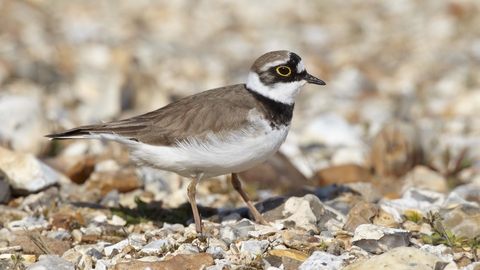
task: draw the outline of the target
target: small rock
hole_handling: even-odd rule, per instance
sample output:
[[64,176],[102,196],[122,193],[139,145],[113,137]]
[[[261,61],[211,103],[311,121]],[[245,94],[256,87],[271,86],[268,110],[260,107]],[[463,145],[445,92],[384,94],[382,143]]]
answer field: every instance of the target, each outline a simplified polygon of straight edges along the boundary
[[325,212],[323,205],[320,200],[315,195],[308,194],[301,198],[293,197],[289,199],[285,202],[285,206],[283,211],[283,215],[287,217],[284,221],[285,226],[291,226],[289,224],[293,224],[293,228],[308,231],[312,231],[319,234],[319,230],[317,226],[317,223]]
[[120,251],[125,247],[128,245],[131,245],[137,249],[139,249],[143,247],[136,241],[131,241],[130,239],[126,239],[114,244],[109,246],[105,246],[104,248],[104,252],[107,257],[109,257],[112,253],[114,249],[118,249],[116,250]]
[[[394,216],[381,208],[380,207],[378,214],[374,217],[373,222],[373,224],[379,225],[391,228],[397,228],[398,226],[398,224],[395,219]],[[393,209],[395,212],[397,211]]]
[[177,250],[177,253],[186,254],[198,254],[200,251],[199,247],[197,244],[189,243],[184,243],[180,245]]
[[112,225],[121,226],[125,226],[127,222],[128,221],[126,221],[122,218],[116,215],[113,215],[111,219],[112,220],[107,220],[108,223]]
[[310,248],[317,247],[321,246],[322,242],[322,239],[310,235],[306,235],[304,231],[286,230],[280,232],[284,244],[288,247],[299,250],[304,250]]
[[128,167],[122,168],[113,171],[109,170],[105,171],[94,171],[86,183],[87,190],[93,190],[97,189],[101,190],[102,194],[104,195],[114,189],[118,189],[118,192],[123,193],[138,189],[143,185],[142,181],[137,176],[134,167]]
[[480,187],[476,185],[470,184],[466,184],[458,186],[457,187],[453,189],[451,193],[459,194],[457,195],[465,200],[466,200],[475,202],[480,203]]
[[73,249],[69,249],[62,255],[62,259],[66,260],[73,263],[73,264],[78,265],[79,262],[82,256],[82,253],[78,252]]
[[284,267],[284,269],[299,269],[299,266],[304,262],[300,260],[299,260],[289,257],[284,256],[283,258],[282,256],[282,263]]
[[211,254],[214,259],[221,259],[225,258],[226,254],[226,250],[221,247],[217,245],[211,245],[207,248],[206,253],[207,253]]
[[348,219],[343,229],[352,232],[354,232],[356,228],[360,225],[365,224],[372,224],[373,218],[379,214],[380,208],[377,204],[370,203],[361,204],[357,205],[351,209],[348,215]]
[[85,269],[92,269],[93,263],[92,257],[90,255],[84,254],[81,258],[78,265],[81,267],[83,267]]
[[341,184],[359,182],[366,182],[370,181],[371,177],[369,170],[361,166],[354,164],[347,164],[343,165],[333,166],[317,171],[316,175],[319,180],[319,186],[326,186],[334,184]]
[[[66,176],[70,178],[74,183],[78,184],[82,184],[89,178],[95,167],[95,160],[93,157],[89,156],[85,156],[81,155],[83,156],[79,156],[78,160],[65,172]],[[74,158],[70,157],[68,157],[72,159]]]
[[406,230],[388,228],[372,224],[363,224],[356,228],[354,236],[352,240],[352,244],[357,246],[369,252],[377,254],[382,253],[386,251],[397,247],[406,246],[410,243],[410,238],[411,232]]
[[51,168],[39,160],[33,155],[14,152],[0,146],[0,168],[8,177],[9,184],[12,189],[13,193],[20,194],[24,194],[33,193],[46,188],[57,183],[58,179],[57,173]]
[[48,227],[49,223],[44,219],[43,214],[42,216],[36,217],[25,217],[20,220],[13,221],[9,223],[8,223],[6,227],[13,232],[17,232],[22,231],[26,229],[29,231],[44,229]]
[[161,240],[156,240],[151,242],[142,248],[141,247],[141,251],[146,253],[149,254],[161,252],[164,250],[168,249],[168,248],[170,245],[168,241],[163,239]]
[[281,258],[283,257],[287,257],[295,259],[301,261],[305,261],[309,256],[309,255],[303,252],[293,249],[287,249],[283,250],[269,250],[269,252],[268,253],[273,256],[276,256]]
[[106,194],[99,203],[100,204],[106,207],[119,207],[120,195],[117,189],[113,189]]
[[57,213],[49,216],[49,221],[52,226],[52,229],[57,230],[61,229],[65,230],[69,230],[71,222],[74,220],[74,216],[66,214],[63,214]]
[[438,257],[443,261],[448,262],[453,262],[453,255],[454,251],[452,250],[453,249],[442,244],[435,246],[425,244],[419,248],[422,250],[430,253]]
[[238,249],[239,247],[240,252],[246,251],[250,252],[255,255],[263,254],[264,252],[267,248],[269,244],[269,241],[265,240],[258,241],[256,240],[250,240],[246,241],[242,241],[238,243],[237,244]]
[[467,201],[467,200],[463,198],[458,194],[454,192],[450,192],[443,203],[442,206],[447,209],[451,209],[460,205],[469,205],[473,207],[479,207],[479,204],[476,202]]
[[283,211],[284,207],[284,203],[288,200],[288,197],[282,196],[274,196],[276,197],[271,197],[263,201],[256,203],[255,206],[262,214],[262,215],[268,223],[269,222],[275,221],[284,218]]
[[399,213],[403,215],[407,210],[416,209],[420,211],[425,214],[430,211],[437,212],[442,204],[445,200],[445,195],[443,194],[428,190],[423,190],[412,188],[410,188],[403,192],[403,197],[400,199],[387,200],[382,202],[383,205],[396,209]]
[[436,267],[447,263],[441,261],[441,259],[434,255],[416,248],[408,247],[399,247],[377,256],[375,256],[365,261],[359,261],[347,266],[344,270],[367,270],[376,269],[380,266],[385,269],[409,269],[413,270],[434,269],[443,269],[443,267]]
[[106,260],[98,260],[96,263],[96,265],[95,270],[108,270],[109,268],[110,267],[114,265],[110,262]]
[[441,222],[444,227],[451,229],[452,233],[465,236],[468,238],[474,238],[480,234],[480,207],[467,204],[465,205],[460,205],[452,209],[441,210],[440,213],[443,219]]
[[72,237],[75,243],[80,243],[82,242],[82,238],[83,234],[79,229],[73,229],[71,235],[72,233]]
[[18,236],[16,235],[8,229],[6,228],[1,228],[0,231],[0,236],[1,242],[5,241],[6,243],[11,242]]
[[347,253],[341,256],[336,256],[325,252],[319,251],[315,251],[312,255],[299,266],[298,270],[304,270],[315,269],[322,270],[341,269],[346,263],[345,261],[348,257]]
[[95,248],[93,248],[89,250],[84,254],[87,255],[98,260],[102,259],[103,257],[102,253],[98,250]]
[[227,225],[227,226],[222,227],[220,230],[220,234],[219,236],[225,243],[230,244],[236,240],[241,237],[240,234],[237,230],[232,227]]
[[279,230],[273,227],[268,227],[266,228],[258,229],[254,231],[249,231],[249,236],[256,238],[265,237],[276,234]]
[[228,252],[227,253],[226,259],[230,261],[232,264],[239,265],[248,265],[252,263],[253,261],[253,254],[247,251],[243,251],[245,252],[234,253]]
[[245,239],[248,237],[248,233],[251,231],[255,230],[255,223],[250,220],[246,219],[244,219],[230,226],[234,229],[239,233],[240,237],[241,237]]
[[335,219],[329,219],[324,225],[324,227],[328,230],[320,232],[323,233],[327,232],[333,235],[339,231],[343,230],[345,223]]
[[26,269],[31,270],[43,270],[48,269],[67,270],[71,270],[75,268],[75,265],[71,262],[54,255],[49,255],[44,259],[37,262],[31,265]]
[[428,168],[427,166],[417,165],[410,171],[405,175],[404,188],[412,187],[425,190],[430,190],[438,192],[444,192],[448,191],[448,184],[446,178],[441,174]]
[[210,247],[217,246],[226,251],[229,249],[228,245],[222,240],[218,238],[209,238],[208,241],[208,246]]

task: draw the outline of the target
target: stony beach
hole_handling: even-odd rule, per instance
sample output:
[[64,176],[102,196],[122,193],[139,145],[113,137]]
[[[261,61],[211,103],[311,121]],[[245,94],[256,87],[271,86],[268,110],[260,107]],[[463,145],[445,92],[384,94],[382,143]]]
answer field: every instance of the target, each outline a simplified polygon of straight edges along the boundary
[[[200,269],[211,270],[234,269],[393,269],[480,270],[480,40],[480,2],[474,0],[408,1],[187,1],[126,1],[0,0],[0,269]],[[327,82],[326,87],[305,86],[297,97],[291,130],[280,151],[264,163],[239,174],[244,188],[270,226],[257,224],[226,175],[201,181],[197,188],[197,199],[204,224],[204,235],[197,235],[187,194],[188,179],[172,173],[135,165],[126,149],[117,143],[91,140],[50,141],[43,136],[77,126],[125,118],[154,110],[188,95],[231,84],[245,83],[252,62],[265,52],[284,49],[299,53],[309,73]]]

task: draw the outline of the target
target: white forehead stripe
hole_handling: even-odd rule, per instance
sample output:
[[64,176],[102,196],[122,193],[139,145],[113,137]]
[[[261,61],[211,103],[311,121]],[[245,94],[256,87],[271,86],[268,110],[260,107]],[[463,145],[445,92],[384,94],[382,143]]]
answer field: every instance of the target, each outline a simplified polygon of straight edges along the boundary
[[277,60],[266,64],[259,70],[261,71],[265,71],[272,67],[277,66],[282,64],[286,64],[288,60],[288,58],[284,60]]
[[301,72],[305,71],[305,69],[304,65],[302,61],[300,61],[297,65],[297,73],[303,73]]

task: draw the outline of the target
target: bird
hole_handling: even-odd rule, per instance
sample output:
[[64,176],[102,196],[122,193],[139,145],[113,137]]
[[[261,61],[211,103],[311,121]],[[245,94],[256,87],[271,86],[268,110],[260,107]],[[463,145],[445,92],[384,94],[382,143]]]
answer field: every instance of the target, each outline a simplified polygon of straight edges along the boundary
[[197,233],[202,234],[202,222],[195,199],[196,186],[201,179],[230,174],[233,187],[243,199],[258,223],[269,225],[252,203],[242,188],[237,173],[247,170],[265,161],[277,152],[287,136],[292,120],[295,98],[305,84],[327,85],[324,81],[311,75],[307,72],[300,56],[293,52],[285,50],[267,52],[254,61],[248,74],[246,83],[226,86],[205,91],[182,98],[156,110],[137,116],[126,119],[81,126],[60,133],[45,135],[52,140],[73,139],[98,139],[112,141],[125,145],[130,152],[130,158],[136,163],[175,173],[192,179],[186,191],[191,205]]

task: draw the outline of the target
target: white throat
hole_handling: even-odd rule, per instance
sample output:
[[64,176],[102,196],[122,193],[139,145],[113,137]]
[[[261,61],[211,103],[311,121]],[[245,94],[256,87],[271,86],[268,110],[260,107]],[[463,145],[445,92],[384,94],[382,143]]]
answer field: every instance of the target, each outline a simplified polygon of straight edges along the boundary
[[298,81],[286,83],[279,82],[270,86],[267,86],[262,83],[257,73],[250,71],[248,77],[246,86],[249,89],[278,102],[290,105],[294,104],[295,98],[299,92],[302,87],[306,84],[305,80]]

